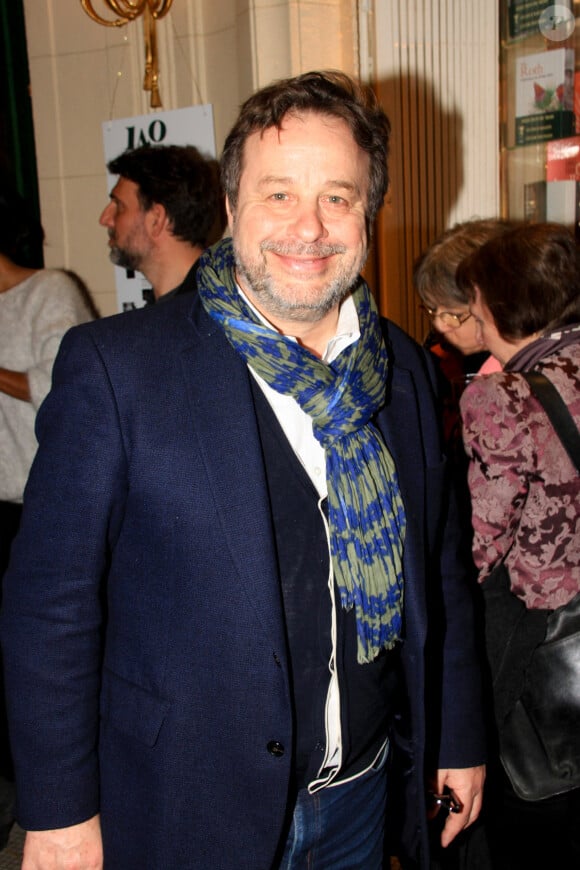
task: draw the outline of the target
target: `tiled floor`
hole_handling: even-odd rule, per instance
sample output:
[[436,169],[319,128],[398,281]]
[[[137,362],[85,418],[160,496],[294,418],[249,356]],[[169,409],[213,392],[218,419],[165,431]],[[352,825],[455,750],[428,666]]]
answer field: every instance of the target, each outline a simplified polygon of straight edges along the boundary
[[0,870],[20,870],[22,857],[22,850],[24,838],[24,833],[16,824],[12,829],[9,842],[6,848],[0,852]]

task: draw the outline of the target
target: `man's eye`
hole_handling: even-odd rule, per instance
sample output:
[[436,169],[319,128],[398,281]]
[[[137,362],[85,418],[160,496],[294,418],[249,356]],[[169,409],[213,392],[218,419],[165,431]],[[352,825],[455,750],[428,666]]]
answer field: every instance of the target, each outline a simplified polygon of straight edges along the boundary
[[335,195],[328,195],[324,198],[323,203],[326,207],[335,210],[346,210],[350,208],[350,204],[349,200],[342,196],[337,194]]
[[283,201],[287,199],[287,194],[278,192],[271,195],[271,198],[277,201]]

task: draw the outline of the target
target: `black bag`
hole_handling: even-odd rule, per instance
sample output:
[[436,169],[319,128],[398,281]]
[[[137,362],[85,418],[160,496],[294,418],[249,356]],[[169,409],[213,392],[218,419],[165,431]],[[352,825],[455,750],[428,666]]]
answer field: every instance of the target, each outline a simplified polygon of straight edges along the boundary
[[500,755],[503,766],[517,795],[524,800],[536,801],[580,787],[580,592],[571,602],[548,615],[546,638],[534,650],[525,675],[524,690],[500,728]]
[[[486,636],[494,686],[494,698],[499,735],[500,759],[516,794],[525,801],[537,801],[580,787],[580,592],[568,604],[553,611],[530,610],[510,591],[507,570],[502,565],[482,584],[486,608]],[[561,398],[549,380],[539,373],[524,373],[534,394],[543,406],[576,467],[580,470],[579,434],[574,422]]]

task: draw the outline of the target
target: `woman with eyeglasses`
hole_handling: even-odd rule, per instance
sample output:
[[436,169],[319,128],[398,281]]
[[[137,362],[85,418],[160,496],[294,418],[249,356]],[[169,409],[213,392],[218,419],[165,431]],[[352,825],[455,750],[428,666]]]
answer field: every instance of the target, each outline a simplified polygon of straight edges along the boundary
[[463,387],[474,374],[499,369],[499,365],[485,348],[477,334],[476,325],[469,308],[469,300],[457,284],[455,278],[457,268],[462,261],[490,239],[504,232],[514,224],[508,221],[494,218],[472,220],[457,224],[442,234],[416,261],[413,276],[415,288],[421,301],[421,308],[430,319],[431,330],[424,343],[438,358],[440,370],[449,383],[444,410],[445,439],[461,461],[463,456],[458,403]]

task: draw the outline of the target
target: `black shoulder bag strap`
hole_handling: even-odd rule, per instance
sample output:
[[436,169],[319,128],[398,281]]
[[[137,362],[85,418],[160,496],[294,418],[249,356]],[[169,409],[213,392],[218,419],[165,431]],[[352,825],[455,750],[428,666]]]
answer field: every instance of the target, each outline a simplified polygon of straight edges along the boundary
[[552,382],[539,371],[521,372],[527,381],[532,393],[544,408],[557,434],[576,468],[580,472],[580,433],[566,405]]

